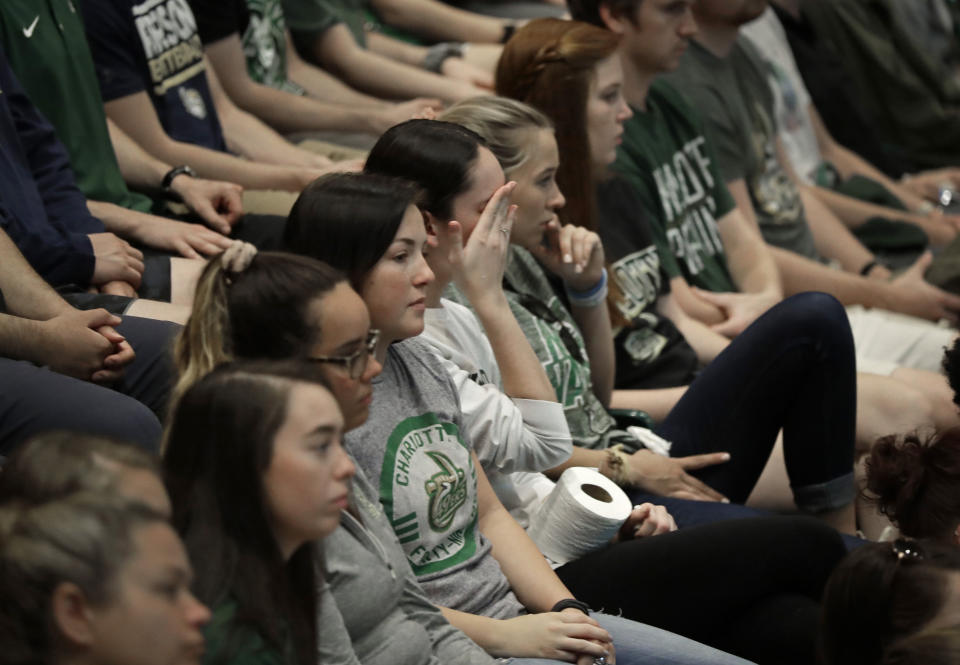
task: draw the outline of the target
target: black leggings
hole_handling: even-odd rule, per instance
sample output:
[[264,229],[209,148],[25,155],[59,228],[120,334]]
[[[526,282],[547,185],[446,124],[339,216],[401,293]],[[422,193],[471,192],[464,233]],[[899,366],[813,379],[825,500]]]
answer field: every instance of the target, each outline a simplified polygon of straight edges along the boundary
[[617,543],[562,566],[555,571],[573,594],[596,610],[616,614],[677,633],[763,665],[812,664],[815,660],[815,645],[821,593],[828,576],[846,551],[838,533],[811,517],[776,517],[746,519],[703,525],[655,537]]

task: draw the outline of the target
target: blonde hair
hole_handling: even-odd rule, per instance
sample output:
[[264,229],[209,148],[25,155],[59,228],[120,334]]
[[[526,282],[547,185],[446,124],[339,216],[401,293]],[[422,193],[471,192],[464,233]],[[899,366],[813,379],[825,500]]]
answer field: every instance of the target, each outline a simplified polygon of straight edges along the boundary
[[553,124],[547,116],[529,105],[506,97],[484,96],[469,99],[459,102],[440,115],[437,119],[465,127],[482,137],[486,145],[494,154],[504,171],[508,175],[523,165],[529,157],[526,150],[530,129],[546,129],[553,130]]
[[176,338],[173,351],[174,363],[178,373],[178,378],[171,392],[169,407],[171,412],[185,391],[216,366],[232,358],[226,290],[227,286],[223,265],[222,253],[208,262],[197,282],[192,314]]
[[133,538],[138,529],[153,524],[167,524],[164,517],[141,504],[124,500],[114,495],[85,492],[36,506],[10,503],[0,508],[0,645],[0,664],[5,665],[31,665],[50,662],[57,636],[55,623],[51,615],[51,597],[61,583],[74,583],[92,605],[102,606],[110,602],[116,590],[116,578],[135,550]]

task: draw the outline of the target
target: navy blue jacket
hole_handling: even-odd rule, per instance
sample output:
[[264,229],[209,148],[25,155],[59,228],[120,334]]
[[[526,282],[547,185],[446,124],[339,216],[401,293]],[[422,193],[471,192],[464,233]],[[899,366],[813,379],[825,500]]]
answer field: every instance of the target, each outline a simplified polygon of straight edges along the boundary
[[66,150],[57,137],[53,128],[31,102],[15,77],[4,54],[0,48],[0,223],[36,271],[54,286],[67,284],[88,285],[93,275],[95,257],[87,234],[105,232],[104,224],[88,212],[85,197],[77,188]]

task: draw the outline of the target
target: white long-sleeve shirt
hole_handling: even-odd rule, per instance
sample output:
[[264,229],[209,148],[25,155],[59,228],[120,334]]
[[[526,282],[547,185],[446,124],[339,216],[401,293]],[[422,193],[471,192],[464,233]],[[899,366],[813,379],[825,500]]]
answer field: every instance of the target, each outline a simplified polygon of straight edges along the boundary
[[445,299],[440,308],[428,308],[425,313],[425,329],[420,339],[432,348],[453,380],[459,392],[464,422],[478,457],[502,503],[524,528],[529,524],[529,518],[552,488],[554,483],[538,472],[566,462],[572,452],[572,443],[562,406],[556,402],[510,398],[502,392],[502,379],[493,351],[480,323],[468,308]]

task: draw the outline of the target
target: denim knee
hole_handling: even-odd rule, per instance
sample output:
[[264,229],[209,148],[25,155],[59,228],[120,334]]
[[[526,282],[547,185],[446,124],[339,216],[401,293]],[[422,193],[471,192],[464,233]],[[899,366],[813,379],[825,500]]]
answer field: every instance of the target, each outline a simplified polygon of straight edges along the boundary
[[804,292],[785,299],[782,304],[778,315],[785,318],[784,324],[795,332],[805,331],[812,336],[830,342],[839,342],[853,348],[852,335],[844,307],[838,300],[829,294],[818,292]]
[[816,514],[842,508],[850,504],[855,500],[856,492],[854,473],[852,472],[822,483],[803,486],[791,486],[796,505],[803,511],[812,514]]

